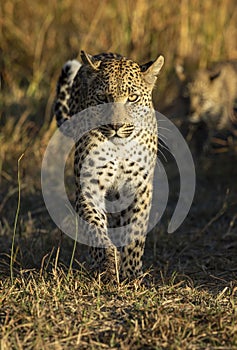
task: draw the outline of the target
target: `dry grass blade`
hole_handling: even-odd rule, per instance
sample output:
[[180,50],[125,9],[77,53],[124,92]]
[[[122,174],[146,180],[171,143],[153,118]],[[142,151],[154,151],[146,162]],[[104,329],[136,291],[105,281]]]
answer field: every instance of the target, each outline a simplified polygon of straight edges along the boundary
[[12,240],[11,252],[10,269],[11,279],[12,285],[14,281],[13,277],[13,273],[14,255],[14,248],[17,226],[19,216],[21,200],[21,187],[20,168],[20,164],[21,160],[24,156],[24,154],[23,154],[19,157],[18,162],[18,197],[17,206],[14,223],[13,233]]

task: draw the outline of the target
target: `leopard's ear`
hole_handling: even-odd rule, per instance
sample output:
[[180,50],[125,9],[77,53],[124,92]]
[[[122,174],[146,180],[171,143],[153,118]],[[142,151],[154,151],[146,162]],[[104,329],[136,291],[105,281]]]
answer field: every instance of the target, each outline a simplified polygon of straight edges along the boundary
[[150,62],[141,66],[141,69],[144,79],[147,83],[148,84],[152,86],[154,85],[158,75],[164,63],[164,58],[161,54],[154,62]]
[[215,79],[219,77],[221,73],[221,69],[217,69],[219,70],[214,70],[209,72],[209,78],[210,82],[214,81]]
[[101,63],[101,61],[99,60],[95,60],[92,55],[87,54],[85,51],[81,51],[81,56],[82,62],[86,65],[90,65],[94,70],[98,70]]

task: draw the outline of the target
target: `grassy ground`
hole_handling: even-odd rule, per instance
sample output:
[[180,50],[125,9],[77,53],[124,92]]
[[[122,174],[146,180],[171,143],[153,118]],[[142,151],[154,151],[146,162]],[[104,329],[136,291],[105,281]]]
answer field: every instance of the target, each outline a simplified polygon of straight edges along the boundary
[[[194,157],[197,174],[196,194],[190,213],[181,227],[173,234],[167,234],[167,224],[177,201],[179,178],[174,164],[167,164],[170,183],[170,194],[166,213],[160,224],[149,233],[144,259],[146,273],[143,279],[126,284],[106,285],[88,275],[83,261],[86,254],[85,247],[77,246],[73,257],[74,242],[58,230],[48,215],[41,193],[40,172],[42,159],[48,142],[56,127],[50,111],[54,95],[56,79],[62,64],[66,59],[76,56],[81,48],[93,53],[104,51],[118,51],[142,62],[152,59],[160,51],[166,56],[166,64],[160,78],[160,85],[155,94],[155,103],[165,110],[171,105],[173,113],[177,116],[177,124],[183,117],[186,106],[174,104],[180,87],[174,75],[174,67],[177,59],[191,61],[191,68],[203,66],[212,61],[237,57],[236,36],[236,22],[237,10],[235,1],[174,1],[171,6],[165,1],[123,1],[88,1],[86,6],[72,0],[47,2],[43,1],[36,2],[7,0],[0,4],[1,17],[0,26],[1,64],[0,127],[0,349],[7,349],[237,349],[237,225],[237,179],[236,153],[231,153]],[[20,212],[16,223],[19,189],[20,174]],[[73,181],[69,163],[67,174],[68,183]],[[11,250],[15,223],[15,242]]]
[[103,349],[235,349],[237,340],[236,335],[236,300],[235,295],[237,287],[232,284],[223,288],[217,293],[212,293],[201,286],[195,288],[191,280],[181,281],[174,275],[171,279],[149,284],[149,286],[140,286],[137,282],[130,285],[108,286],[101,286],[99,281],[91,281],[84,273],[76,272],[67,278],[62,269],[57,268],[48,274],[41,275],[27,270],[17,277],[13,285],[8,281],[4,282],[5,290],[2,294],[3,300],[3,307],[1,311],[3,321],[1,347],[3,349]]

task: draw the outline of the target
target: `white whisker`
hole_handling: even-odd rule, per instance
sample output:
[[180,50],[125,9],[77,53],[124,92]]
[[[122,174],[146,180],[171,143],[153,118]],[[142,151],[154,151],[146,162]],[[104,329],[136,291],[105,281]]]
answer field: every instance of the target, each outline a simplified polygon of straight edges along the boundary
[[168,137],[162,134],[158,134],[159,139],[163,141],[164,142],[166,142],[168,139]]
[[164,159],[166,163],[168,162],[166,157],[164,153],[159,149],[158,150],[158,157],[160,153],[161,154],[163,159]]
[[158,126],[158,132],[160,129],[165,130],[171,132],[171,129],[164,127]]
[[158,148],[159,147],[162,147],[160,148],[167,150],[170,154],[171,152],[169,148],[167,148],[169,147],[163,144],[159,144]]

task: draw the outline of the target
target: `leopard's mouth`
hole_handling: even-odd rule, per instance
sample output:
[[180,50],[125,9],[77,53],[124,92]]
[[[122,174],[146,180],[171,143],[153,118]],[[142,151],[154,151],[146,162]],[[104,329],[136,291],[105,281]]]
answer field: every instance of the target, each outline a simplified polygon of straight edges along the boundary
[[132,124],[109,124],[107,125],[101,125],[99,129],[105,137],[109,138],[109,139],[113,137],[123,138],[127,138],[132,134],[134,129],[134,125]]

